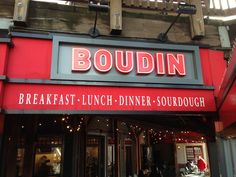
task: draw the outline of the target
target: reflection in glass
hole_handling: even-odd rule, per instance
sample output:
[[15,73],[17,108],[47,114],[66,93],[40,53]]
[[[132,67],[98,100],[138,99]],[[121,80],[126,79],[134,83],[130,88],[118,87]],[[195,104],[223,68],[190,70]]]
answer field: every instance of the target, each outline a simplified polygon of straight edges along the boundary
[[21,177],[23,175],[23,171],[24,157],[24,152],[25,152],[24,148],[18,148],[17,151],[17,177]]
[[38,147],[36,148],[35,161],[35,166],[34,171],[35,177],[49,177],[60,176],[61,172],[61,162],[62,150],[61,146],[55,146],[55,142],[54,145],[48,146],[50,145]]
[[105,148],[104,137],[102,136],[89,136],[87,140],[86,155],[86,177],[104,177],[105,158],[104,156],[105,156],[104,152]]
[[107,150],[107,176],[109,177],[113,177],[114,175],[114,170],[115,166],[114,168],[115,160],[115,154],[114,145],[108,145]]

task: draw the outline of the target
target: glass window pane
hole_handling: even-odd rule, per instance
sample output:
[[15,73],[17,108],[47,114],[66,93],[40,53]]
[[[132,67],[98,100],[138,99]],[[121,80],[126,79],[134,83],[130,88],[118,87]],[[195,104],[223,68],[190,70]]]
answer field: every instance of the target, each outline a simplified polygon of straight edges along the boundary
[[227,2],[225,0],[221,0],[222,9],[228,9],[229,8]]
[[25,152],[24,148],[17,148],[17,176],[20,177],[23,175],[23,171],[24,157],[24,152]]
[[236,1],[234,0],[228,0],[229,4],[230,9],[231,8],[235,8],[236,6]]
[[40,148],[36,148],[35,161],[35,176],[39,177],[43,177],[59,175],[61,172],[61,147],[38,147]]
[[210,0],[210,8],[214,8],[214,5],[213,0]]
[[218,0],[214,0],[215,7],[216,9],[220,9],[220,1]]

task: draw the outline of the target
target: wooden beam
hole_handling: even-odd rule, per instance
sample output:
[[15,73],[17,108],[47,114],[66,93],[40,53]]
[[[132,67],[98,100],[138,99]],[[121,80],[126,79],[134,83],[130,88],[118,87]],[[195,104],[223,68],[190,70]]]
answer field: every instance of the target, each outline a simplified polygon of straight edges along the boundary
[[204,20],[202,8],[201,1],[197,0],[190,0],[190,3],[196,6],[197,10],[196,14],[192,15],[190,15],[190,21],[191,37],[193,39],[202,39],[205,35],[205,31]]
[[13,18],[14,24],[18,26],[18,25],[21,26],[26,26],[28,11],[29,4],[30,0],[15,0],[14,13]]
[[111,0],[110,3],[110,33],[113,34],[119,34],[117,35],[121,34],[122,28],[122,0]]

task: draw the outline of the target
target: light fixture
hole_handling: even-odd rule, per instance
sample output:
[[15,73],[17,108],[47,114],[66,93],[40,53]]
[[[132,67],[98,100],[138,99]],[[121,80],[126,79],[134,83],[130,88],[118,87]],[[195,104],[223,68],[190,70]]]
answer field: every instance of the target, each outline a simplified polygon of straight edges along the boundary
[[98,12],[108,12],[109,8],[109,6],[104,4],[100,4],[99,2],[95,4],[93,1],[90,1],[89,5],[87,6],[89,6],[89,10],[91,11],[95,11],[96,12],[95,17],[94,26],[91,28],[90,29],[88,33],[91,37],[95,38],[99,36],[100,34],[98,29],[96,29],[97,21]]
[[196,14],[196,6],[194,5],[189,4],[185,3],[181,3],[177,5],[179,6],[178,7],[176,12],[178,13],[178,14],[173,21],[169,27],[166,31],[165,33],[160,33],[158,37],[158,40],[162,42],[166,42],[168,40],[168,36],[167,35],[169,31],[178,19],[179,18],[181,14]]

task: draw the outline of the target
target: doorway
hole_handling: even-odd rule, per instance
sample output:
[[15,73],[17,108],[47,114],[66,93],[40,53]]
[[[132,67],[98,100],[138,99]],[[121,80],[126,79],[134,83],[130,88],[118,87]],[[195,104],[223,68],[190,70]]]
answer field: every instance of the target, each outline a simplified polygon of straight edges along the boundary
[[104,136],[92,135],[88,135],[87,141],[86,152],[86,177],[104,177],[105,175],[105,138]]

